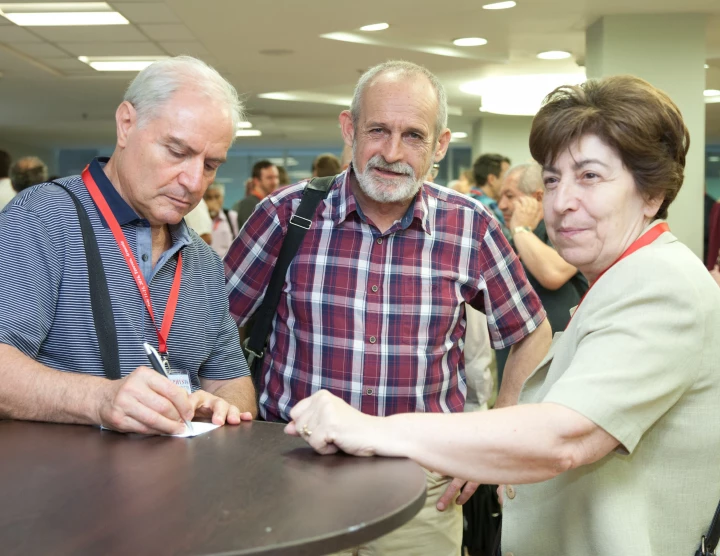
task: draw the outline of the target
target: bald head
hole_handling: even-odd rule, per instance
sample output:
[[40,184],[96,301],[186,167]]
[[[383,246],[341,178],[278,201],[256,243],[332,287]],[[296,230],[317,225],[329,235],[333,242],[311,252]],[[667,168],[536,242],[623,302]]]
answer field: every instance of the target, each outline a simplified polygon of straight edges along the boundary
[[360,119],[363,103],[363,99],[368,89],[379,83],[406,82],[411,79],[417,80],[420,87],[429,86],[428,92],[434,99],[435,106],[434,111],[436,116],[433,136],[438,137],[447,127],[447,98],[444,88],[436,76],[424,67],[410,62],[391,60],[371,68],[362,75],[356,86],[350,109],[355,127]]

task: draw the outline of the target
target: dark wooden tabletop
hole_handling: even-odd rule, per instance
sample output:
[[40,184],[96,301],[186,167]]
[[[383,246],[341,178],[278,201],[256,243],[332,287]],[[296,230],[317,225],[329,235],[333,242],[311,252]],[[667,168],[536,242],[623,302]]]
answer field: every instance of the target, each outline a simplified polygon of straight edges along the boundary
[[426,495],[424,470],[410,460],[385,458],[356,458],[343,455],[318,456],[300,439],[285,436],[282,425],[261,422],[245,423],[237,427],[226,426],[191,439],[118,434],[91,427],[0,420],[0,553],[4,555],[118,555],[211,554],[316,555],[334,552],[377,538],[409,521],[421,509]]

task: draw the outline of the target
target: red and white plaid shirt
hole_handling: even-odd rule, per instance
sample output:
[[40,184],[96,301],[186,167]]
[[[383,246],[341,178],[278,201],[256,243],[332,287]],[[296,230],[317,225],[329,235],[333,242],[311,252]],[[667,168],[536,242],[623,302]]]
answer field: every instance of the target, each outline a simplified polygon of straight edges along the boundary
[[[366,414],[385,415],[407,412],[457,412],[463,409],[465,397],[463,346],[466,302],[486,313],[491,340],[496,349],[512,345],[533,331],[546,318],[542,305],[527,280],[521,265],[495,220],[480,203],[439,185],[425,183],[404,218],[382,234],[362,213],[350,188],[349,170],[337,177],[324,203],[320,203],[311,227],[289,268],[262,367],[260,390],[260,412],[264,419],[287,421],[295,403],[321,389],[329,390]],[[261,304],[290,219],[299,205],[305,182],[276,191],[259,204],[224,259],[231,314],[242,326]]]

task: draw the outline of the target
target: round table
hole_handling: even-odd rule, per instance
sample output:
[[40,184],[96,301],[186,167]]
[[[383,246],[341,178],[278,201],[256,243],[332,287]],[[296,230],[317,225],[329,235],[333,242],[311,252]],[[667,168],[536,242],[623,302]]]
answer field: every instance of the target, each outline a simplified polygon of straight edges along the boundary
[[318,456],[301,439],[285,436],[282,425],[262,422],[222,427],[191,439],[120,434],[86,426],[0,421],[0,550],[5,556],[13,554],[93,555],[130,554],[321,555],[349,548],[384,535],[407,522],[421,509],[425,499],[425,473],[416,463],[404,459],[351,457],[346,455]]

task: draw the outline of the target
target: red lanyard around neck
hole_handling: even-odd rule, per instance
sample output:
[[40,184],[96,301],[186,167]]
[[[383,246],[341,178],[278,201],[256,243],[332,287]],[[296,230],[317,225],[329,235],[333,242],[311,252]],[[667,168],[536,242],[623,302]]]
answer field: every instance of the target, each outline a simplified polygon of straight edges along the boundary
[[178,252],[178,261],[161,328],[158,329],[154,316],[149,288],[127,241],[122,229],[104,197],[100,191],[87,166],[82,173],[82,178],[90,194],[109,226],[134,280],[153,323],[158,339],[160,353],[165,356],[168,352],[167,347],[167,341],[178,302],[182,271],[182,257]]
[[578,304],[573,315],[577,312],[582,302],[588,294],[590,290],[608,270],[622,260],[626,258],[640,249],[654,242],[662,234],[670,231],[669,225],[665,222],[662,222],[655,225],[631,244],[614,263],[602,272],[590,286],[590,287],[585,293]]

